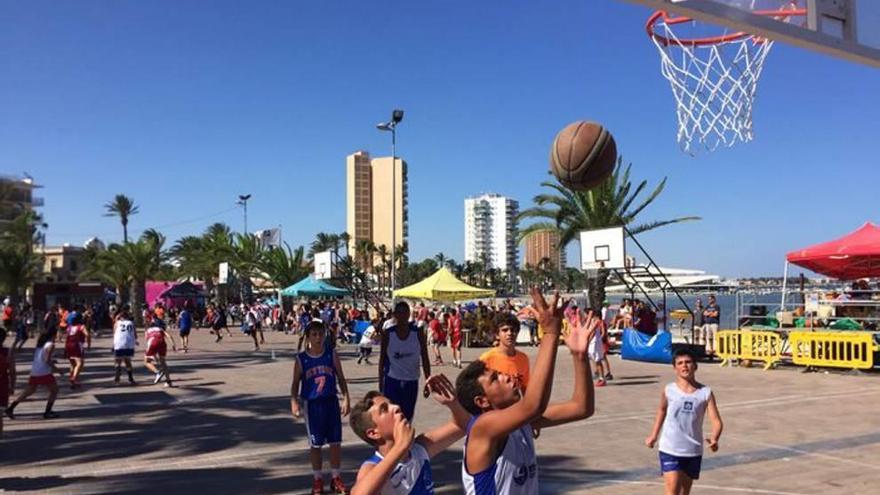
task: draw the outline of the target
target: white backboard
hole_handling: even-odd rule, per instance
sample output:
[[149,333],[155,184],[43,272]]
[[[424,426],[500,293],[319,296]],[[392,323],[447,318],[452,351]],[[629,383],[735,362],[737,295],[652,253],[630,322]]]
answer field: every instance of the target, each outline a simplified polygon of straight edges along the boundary
[[583,231],[580,234],[581,258],[581,269],[586,270],[593,270],[601,268],[611,269],[616,268],[624,268],[626,262],[625,247],[625,235],[622,227],[614,227],[612,228]]
[[[880,67],[880,1],[876,0],[626,0],[660,10],[723,27],[736,32],[743,32],[791,44],[855,62]],[[780,5],[792,5],[806,11],[806,15],[788,18],[783,21],[771,16],[756,15],[751,12],[763,10],[778,10]]]
[[315,253],[314,258],[314,273],[316,279],[328,279],[335,278],[337,269],[335,257],[333,251],[327,251],[323,252]]

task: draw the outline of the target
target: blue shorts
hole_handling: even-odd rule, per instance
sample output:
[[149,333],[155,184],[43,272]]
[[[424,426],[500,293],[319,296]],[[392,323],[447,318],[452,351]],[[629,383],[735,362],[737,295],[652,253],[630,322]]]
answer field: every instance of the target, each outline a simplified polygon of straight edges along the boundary
[[187,336],[190,334],[191,330],[191,328],[180,328],[179,331],[179,335],[182,337]]
[[337,397],[335,396],[311,400],[306,400],[303,408],[307,433],[311,447],[318,448],[326,444],[341,443],[342,432],[341,419],[341,411]]
[[412,422],[418,393],[419,380],[397,380],[386,375],[383,394],[391,402],[399,406],[407,419]]
[[666,472],[681,471],[688,475],[691,479],[695,480],[699,479],[701,468],[701,464],[702,456],[688,457],[675,456],[661,451],[659,455],[661,474]]
[[117,358],[129,358],[133,357],[134,353],[134,349],[114,349],[114,356]]

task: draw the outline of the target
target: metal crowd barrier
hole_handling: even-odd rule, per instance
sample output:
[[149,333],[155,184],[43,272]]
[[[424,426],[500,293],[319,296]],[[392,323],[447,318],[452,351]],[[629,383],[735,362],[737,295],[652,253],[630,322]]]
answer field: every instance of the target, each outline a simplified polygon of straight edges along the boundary
[[778,334],[773,332],[741,330],[722,330],[716,333],[715,342],[715,349],[718,356],[722,358],[721,366],[730,365],[733,359],[765,362],[764,370],[768,369],[781,360],[782,340]]
[[874,348],[873,335],[868,332],[806,332],[796,331],[789,334],[793,362],[798,365],[828,367],[835,367],[853,369],[871,369],[874,364]]

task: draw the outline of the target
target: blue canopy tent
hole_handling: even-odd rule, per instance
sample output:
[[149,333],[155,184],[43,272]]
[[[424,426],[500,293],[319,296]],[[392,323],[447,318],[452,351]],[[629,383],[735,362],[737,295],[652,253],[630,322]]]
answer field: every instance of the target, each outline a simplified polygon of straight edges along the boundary
[[351,295],[348,290],[334,286],[324,281],[313,278],[313,275],[306,278],[286,288],[281,291],[282,296],[295,297],[341,297]]

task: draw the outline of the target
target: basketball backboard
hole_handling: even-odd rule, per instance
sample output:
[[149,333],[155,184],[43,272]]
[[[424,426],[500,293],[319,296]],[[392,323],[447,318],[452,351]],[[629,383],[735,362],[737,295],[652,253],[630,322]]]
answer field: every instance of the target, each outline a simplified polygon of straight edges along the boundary
[[[880,68],[880,1],[876,0],[626,0],[677,15],[724,27],[735,32],[742,32],[791,44],[844,59]],[[755,14],[762,11],[776,11],[782,9],[804,11],[804,15],[784,18]]]
[[316,279],[331,279],[336,276],[337,268],[337,261],[333,251],[327,251],[323,252],[315,253],[314,258],[314,274]]
[[601,268],[612,269],[624,267],[626,263],[625,248],[625,235],[622,227],[615,227],[611,228],[583,231],[580,234],[581,258],[581,269],[586,270],[595,270]]

